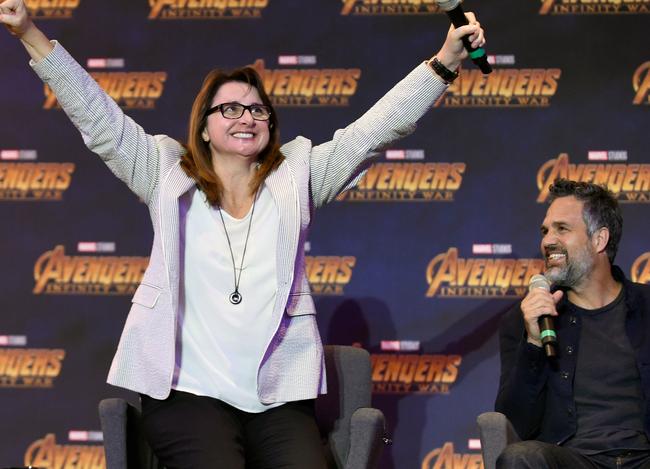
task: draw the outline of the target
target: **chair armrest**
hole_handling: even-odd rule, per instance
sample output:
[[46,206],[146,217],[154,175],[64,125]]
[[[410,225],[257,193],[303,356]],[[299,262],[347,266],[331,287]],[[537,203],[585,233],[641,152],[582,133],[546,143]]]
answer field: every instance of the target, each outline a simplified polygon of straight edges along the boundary
[[383,439],[385,430],[385,419],[383,414],[380,410],[373,408],[359,408],[352,414],[350,422],[350,448],[345,467],[347,469],[371,469],[376,467],[382,451],[384,443]]
[[103,436],[107,469],[126,469],[127,465],[126,437],[127,417],[127,412],[128,404],[124,399],[114,398],[102,399],[99,405],[99,415]]
[[508,444],[517,442],[521,440],[510,422],[504,414],[496,412],[487,412],[480,414],[477,418],[484,464],[484,469],[494,469],[496,461],[498,457]]

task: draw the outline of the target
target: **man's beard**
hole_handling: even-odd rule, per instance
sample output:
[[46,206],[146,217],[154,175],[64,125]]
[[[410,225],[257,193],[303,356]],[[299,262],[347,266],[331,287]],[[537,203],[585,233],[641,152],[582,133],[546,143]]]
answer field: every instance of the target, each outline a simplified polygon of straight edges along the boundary
[[[584,245],[571,259],[565,249],[560,249],[565,255],[565,264],[562,266],[556,266],[548,267],[544,274],[553,285],[560,287],[572,288],[579,284],[589,273],[593,269],[594,262],[588,245]],[[551,251],[557,252],[560,250],[551,248]]]

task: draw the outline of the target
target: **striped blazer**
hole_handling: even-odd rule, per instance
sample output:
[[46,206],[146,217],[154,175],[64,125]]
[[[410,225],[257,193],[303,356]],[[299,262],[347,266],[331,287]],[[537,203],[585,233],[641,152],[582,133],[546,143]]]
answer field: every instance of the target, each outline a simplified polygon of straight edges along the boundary
[[[108,377],[109,383],[162,400],[170,394],[175,364],[180,280],[179,238],[189,191],[195,183],[179,166],[184,149],[178,142],[164,135],[151,136],[124,113],[58,42],[53,51],[38,63],[30,63],[38,75],[54,92],[62,108],[80,132],[87,147],[100,156],[113,173],[147,204],[153,224],[154,236],[149,265],[135,294]],[[373,153],[414,130],[416,122],[442,94],[446,87],[423,62],[360,118],[345,128],[337,130],[330,141],[314,146],[307,138],[299,137],[281,147],[285,160],[265,181],[278,209],[280,219],[277,248],[277,295],[272,315],[277,328],[268,341],[265,354],[258,368],[258,396],[263,404],[313,398],[326,391],[322,346],[315,318],[315,309],[305,273],[304,244],[314,209],[335,199],[338,194],[355,183],[371,160]]]

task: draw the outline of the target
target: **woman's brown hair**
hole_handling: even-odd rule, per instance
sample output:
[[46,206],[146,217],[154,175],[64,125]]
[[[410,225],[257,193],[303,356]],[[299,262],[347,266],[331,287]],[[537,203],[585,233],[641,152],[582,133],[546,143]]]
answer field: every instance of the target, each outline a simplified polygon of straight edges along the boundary
[[229,82],[243,82],[256,89],[261,97],[263,104],[271,108],[271,114],[268,122],[269,128],[269,141],[258,157],[259,167],[251,183],[251,194],[256,193],[270,172],[277,168],[284,158],[280,151],[278,123],[276,113],[268,96],[264,89],[262,80],[258,73],[251,67],[244,67],[228,72],[216,69],[210,72],[204,80],[201,89],[195,99],[191,111],[186,149],[186,153],[181,157],[181,166],[188,176],[195,180],[200,189],[205,193],[208,201],[212,205],[220,205],[223,192],[223,185],[213,168],[209,142],[205,142],[202,137],[207,121],[207,111],[211,106],[214,96],[222,85]]

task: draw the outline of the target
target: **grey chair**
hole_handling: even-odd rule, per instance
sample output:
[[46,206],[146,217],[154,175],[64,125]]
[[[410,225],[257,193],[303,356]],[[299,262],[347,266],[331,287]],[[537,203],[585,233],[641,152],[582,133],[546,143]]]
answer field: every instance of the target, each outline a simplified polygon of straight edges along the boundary
[[[328,394],[319,397],[316,401],[316,418],[322,436],[329,467],[345,469],[370,469],[376,467],[384,445],[388,440],[384,438],[385,426],[384,415],[380,410],[371,408],[371,371],[369,354],[365,350],[347,346],[325,346],[325,361],[328,379]],[[141,427],[139,410],[122,399],[112,398],[102,400],[98,406],[105,447],[107,469],[165,469],[158,462],[144,439]]]
[[511,423],[504,414],[496,412],[487,412],[481,414],[477,417],[484,465],[484,469],[495,469],[496,460],[507,445],[517,442],[521,440]]

